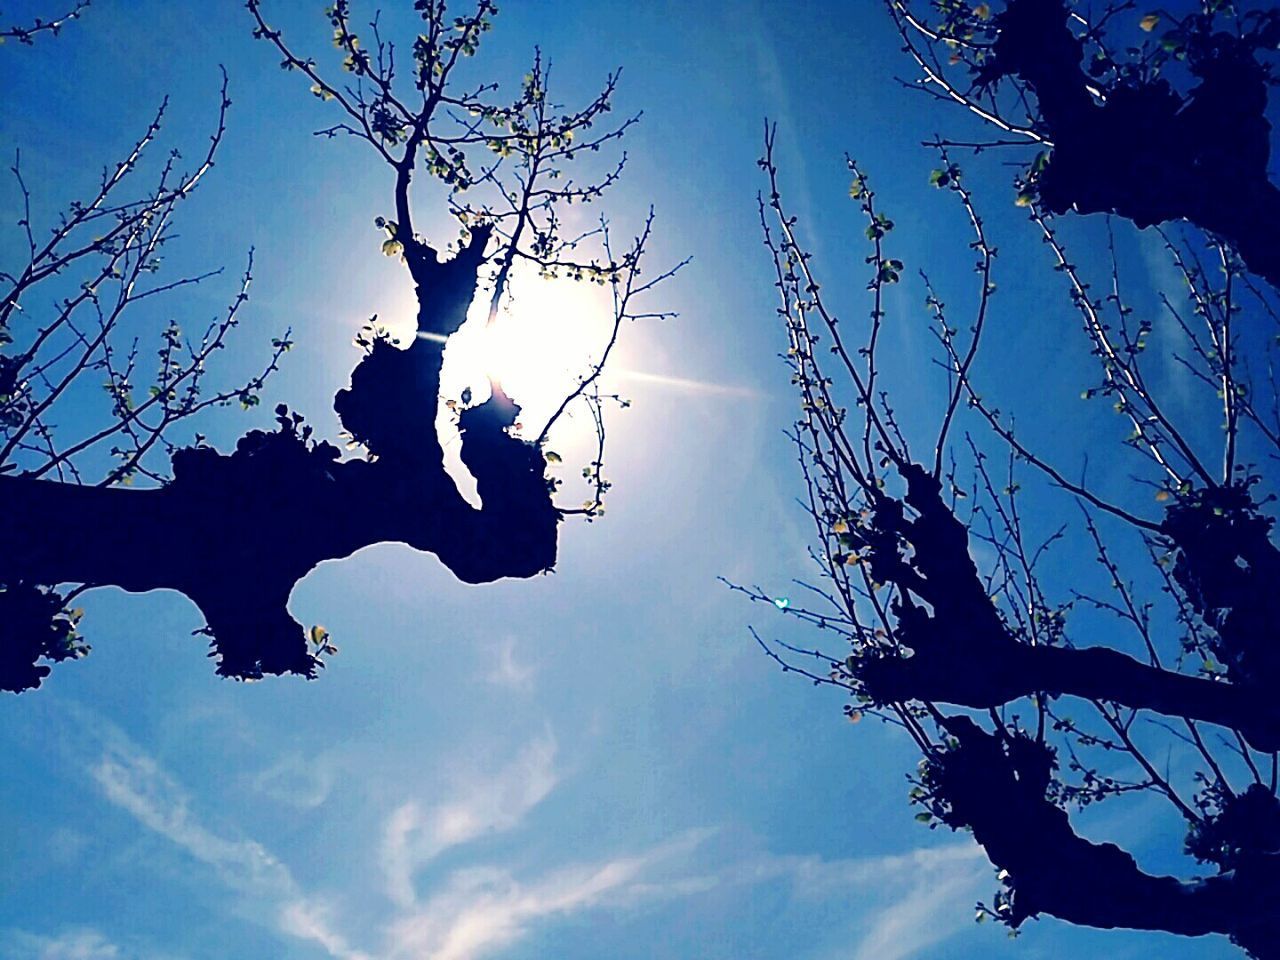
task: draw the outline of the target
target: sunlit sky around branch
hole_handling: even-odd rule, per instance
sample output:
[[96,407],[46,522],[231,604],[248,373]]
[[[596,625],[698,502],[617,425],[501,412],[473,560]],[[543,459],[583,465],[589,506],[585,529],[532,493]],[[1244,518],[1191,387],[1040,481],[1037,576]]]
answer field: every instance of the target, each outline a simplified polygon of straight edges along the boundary
[[[895,253],[962,307],[973,292],[966,220],[927,180],[937,158],[920,143],[960,119],[895,81],[911,71],[878,1],[506,0],[473,70],[515,91],[537,44],[553,64],[551,94],[570,103],[592,98],[611,69],[624,68],[614,111],[644,116],[622,141],[629,158],[622,182],[566,228],[591,230],[603,212],[622,246],[656,213],[647,272],[694,259],[645,301],[678,317],[627,321],[601,387],[629,403],[608,409],[607,516],[564,523],[554,574],[475,587],[458,584],[434,557],[387,543],[317,568],[294,590],[289,609],[304,624],[323,624],[341,649],[315,683],[288,676],[245,685],[215,677],[195,607],[179,594],[100,590],[83,598],[93,655],[57,669],[43,690],[0,700],[0,960],[479,960],[697,958],[708,960],[1023,960],[1093,956],[1211,960],[1235,956],[1225,940],[1077,929],[1050,919],[1028,923],[1016,942],[972,913],[996,889],[992,870],[968,836],[924,829],[905,800],[915,748],[887,725],[843,722],[841,697],[781,674],[752,641],[748,625],[812,645],[785,614],[743,601],[719,577],[790,598],[813,572],[793,448],[784,435],[796,412],[756,204],[764,118],[774,120],[789,201],[850,324],[863,317],[865,250],[843,154],[855,155],[897,223]],[[252,32],[243,4],[202,0],[97,0],[56,38],[0,48],[0,143],[6,166],[20,146],[38,223],[93,182],[170,96],[163,143],[194,157],[206,144],[224,65],[233,103],[218,163],[183,210],[165,271],[226,270],[149,308],[156,321],[201,325],[226,305],[252,246],[256,274],[228,367],[251,370],[286,327],[297,343],[254,410],[221,409],[200,428],[223,450],[283,401],[338,443],[332,399],[361,355],[352,338],[373,316],[398,338],[414,336],[414,289],[373,219],[392,213],[390,173],[363,143],[312,135],[334,117]],[[978,197],[1000,246],[998,337],[976,372],[1018,409],[1021,429],[1064,445],[1075,469],[1100,434],[1110,443],[1125,430],[1106,415],[1055,418],[1091,378],[1087,348],[1069,349],[1031,322],[1052,314],[1063,330],[1076,323],[1009,189],[1015,168],[984,154]],[[492,376],[524,407],[524,430],[536,432],[607,340],[612,317],[608,287],[519,273],[493,325],[482,302],[448,350],[442,395],[482,397]],[[884,356],[904,420],[929,424],[945,389],[920,291],[908,283],[892,292]],[[1124,838],[1146,868],[1184,869],[1161,840],[1176,826],[1156,800],[1119,801],[1082,822],[1091,839]],[[264,15],[322,63],[333,54],[322,2],[264,0]],[[581,472],[596,439],[584,412],[562,419],[551,439],[567,502],[591,496]],[[441,247],[458,237],[442,192],[416,190],[417,230]],[[0,180],[0,257],[22,256],[20,192]],[[1126,232],[1122,256],[1149,291],[1170,280],[1148,267],[1148,240]],[[408,0],[382,0],[385,36],[416,34]],[[1098,460],[1090,468],[1100,483],[1123,483],[1127,466]],[[451,417],[438,418],[449,455]],[[11,17],[39,4],[5,3]]]

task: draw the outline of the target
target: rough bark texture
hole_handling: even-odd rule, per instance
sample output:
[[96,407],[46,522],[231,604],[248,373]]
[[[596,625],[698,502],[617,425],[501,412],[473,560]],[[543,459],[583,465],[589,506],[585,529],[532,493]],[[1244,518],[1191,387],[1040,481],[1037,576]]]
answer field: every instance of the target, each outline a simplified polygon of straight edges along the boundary
[[318,665],[302,628],[286,610],[292,586],[321,561],[342,558],[371,543],[398,542],[436,554],[461,580],[472,583],[533,575],[554,565],[559,514],[551,504],[540,449],[507,433],[520,409],[501,392],[461,414],[462,458],[477,480],[483,510],[465,501],[444,469],[441,447],[434,426],[444,339],[463,325],[489,233],[481,228],[454,259],[440,263],[434,250],[416,241],[405,248],[420,304],[417,339],[405,350],[379,339],[353,372],[351,386],[337,394],[335,407],[344,425],[373,455],[368,459],[341,461],[335,446],[306,439],[286,415],[277,432],[251,431],[228,456],[206,447],[179,450],[173,457],[173,481],[158,489],[96,488],[0,475],[0,499],[7,515],[0,527],[0,583],[114,585],[132,591],[172,588],[191,598],[205,615],[220,674],[244,678],[289,672],[313,676]]

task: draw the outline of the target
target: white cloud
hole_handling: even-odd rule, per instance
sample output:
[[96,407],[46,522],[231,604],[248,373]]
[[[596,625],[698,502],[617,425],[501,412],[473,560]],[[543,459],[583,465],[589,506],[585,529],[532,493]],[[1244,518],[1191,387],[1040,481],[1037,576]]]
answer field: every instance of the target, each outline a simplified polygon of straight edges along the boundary
[[720,874],[724,884],[754,886],[781,880],[790,883],[803,911],[818,912],[822,902],[857,903],[857,910],[847,910],[853,920],[847,925],[834,928],[839,942],[829,956],[859,960],[905,960],[971,926],[973,904],[991,882],[992,870],[981,848],[972,843],[959,843],[941,847],[925,848],[901,854],[828,860],[818,856],[763,854],[725,867]]
[[895,868],[900,871],[899,882],[906,877],[910,878],[905,890],[894,902],[873,912],[874,921],[862,936],[853,960],[903,960],[960,932],[972,924],[971,906],[979,898],[984,883],[990,884],[992,871],[981,849],[972,843],[917,851],[905,858],[896,858]]
[[141,824],[171,841],[197,859],[217,869],[229,885],[244,892],[273,891],[291,891],[296,887],[287,869],[259,843],[245,839],[227,839],[205,828],[190,812],[188,798],[180,785],[149,757],[117,732],[103,737],[103,755],[90,769],[90,773],[110,801],[133,815]]
[[391,814],[384,829],[381,859],[389,897],[400,906],[410,906],[416,901],[412,878],[414,871],[446,849],[467,842],[485,834],[511,829],[554,789],[559,779],[554,768],[556,742],[549,732],[527,745],[510,764],[489,773],[473,773],[460,777],[451,799],[427,808],[414,801],[404,803]]
[[941,847],[923,848],[899,854],[829,860],[813,855],[766,855],[747,861],[734,869],[734,878],[755,884],[782,875],[792,878],[798,894],[809,897],[823,897],[832,892],[873,885],[879,888],[898,887],[954,869],[973,871],[986,862],[981,848],[972,843],[959,843]]
[[637,856],[571,866],[522,884],[507,871],[495,868],[478,868],[455,871],[440,891],[391,927],[387,952],[389,957],[419,960],[476,960],[524,938],[536,923],[605,904],[620,906],[643,900],[685,892],[680,880],[665,883],[641,880],[654,867],[687,852],[699,843],[706,833],[695,830]]
[[487,682],[505,688],[526,692],[533,687],[534,668],[516,659],[516,637],[507,634],[497,645],[492,667],[485,677]]
[[[182,785],[118,729],[99,716],[82,728],[95,730],[101,754],[87,769],[109,801],[132,815],[140,824],[175,844],[193,858],[215,869],[226,885],[249,898],[252,903],[275,911],[271,919],[283,933],[318,943],[337,960],[371,960],[367,955],[350,948],[342,937],[329,928],[325,912],[306,898],[286,866],[261,844],[248,838],[228,838],[206,827],[192,811],[190,799]],[[112,960],[121,954],[103,940],[99,953],[68,953],[38,954],[39,960]],[[93,946],[96,941],[88,940],[83,943]]]
[[322,804],[328,797],[335,779],[334,764],[324,756],[307,759],[298,754],[288,754],[256,775],[252,781],[253,788],[274,800],[304,810],[314,809]]
[[35,960],[123,960],[123,955],[119,948],[99,932],[92,929],[80,929],[65,932],[57,936],[44,936],[14,931],[7,939],[9,949],[2,954],[7,957]]
[[280,913],[281,927],[285,932],[302,939],[316,942],[337,960],[371,960],[370,955],[351,947],[347,941],[331,927],[327,911],[318,904],[295,900],[284,905]]
[[[512,829],[557,786],[556,743],[550,732],[529,742],[509,763],[492,771],[457,776],[449,797],[433,806],[405,803],[385,822],[380,853],[394,910],[367,926],[366,940],[382,947],[369,952],[351,944],[333,920],[342,903],[327,904],[305,893],[285,865],[258,841],[213,829],[200,820],[186,791],[173,777],[118,730],[99,718],[95,722],[95,755],[87,768],[107,799],[196,860],[208,865],[267,923],[285,935],[315,944],[339,960],[483,960],[522,940],[540,925],[591,909],[627,909],[675,897],[694,897],[716,888],[742,887],[744,901],[753,897],[752,888],[778,881],[790,884],[799,910],[821,912],[824,902],[858,903],[840,937],[840,957],[858,960],[906,960],[962,930],[970,921],[969,907],[991,875],[980,848],[967,843],[891,856],[830,860],[815,856],[764,855],[707,865],[706,831],[691,831],[640,853],[521,873],[503,865],[471,866],[449,872],[432,891],[419,898],[413,887],[414,870],[444,850],[491,832]],[[28,938],[28,947],[15,960],[137,960],[95,931],[79,931],[56,938]]]
[[[383,851],[389,878],[405,907],[385,927],[394,952],[409,942],[425,942],[443,958],[464,958],[517,939],[541,916],[566,913],[597,902],[606,892],[620,888],[650,861],[645,856],[562,870],[523,886],[500,868],[456,871],[422,908],[413,908],[412,870],[444,849],[492,831],[510,829],[556,786],[555,740],[549,732],[527,744],[509,764],[491,773],[459,776],[454,797],[426,809],[411,803],[400,807],[388,821]],[[109,801],[195,859],[215,869],[227,887],[246,895],[282,933],[317,944],[336,960],[372,960],[372,955],[354,946],[335,928],[328,907],[305,895],[285,865],[256,840],[227,836],[199,821],[188,793],[167,771],[108,722],[94,718],[99,751],[87,770]],[[29,952],[30,960],[127,960],[112,944],[93,933],[68,939],[41,941],[41,948],[63,952]]]

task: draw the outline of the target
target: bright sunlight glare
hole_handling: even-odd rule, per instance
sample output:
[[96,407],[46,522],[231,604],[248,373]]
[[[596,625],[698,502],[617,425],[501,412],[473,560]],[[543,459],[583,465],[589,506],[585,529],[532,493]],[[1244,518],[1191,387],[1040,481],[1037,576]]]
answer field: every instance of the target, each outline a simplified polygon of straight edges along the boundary
[[527,274],[514,276],[511,294],[491,325],[488,321],[488,297],[477,297],[462,328],[448,339],[442,374],[441,398],[461,402],[464,391],[470,388],[472,405],[488,398],[490,378],[522,407],[523,434],[531,440],[598,360],[606,346],[614,323],[610,288],[586,281],[550,280]]
[[[542,278],[533,273],[513,272],[511,292],[491,325],[489,321],[489,299],[482,290],[471,306],[466,323],[447,340],[441,379],[441,402],[437,410],[436,427],[444,448],[445,466],[465,498],[479,506],[474,479],[462,464],[455,409],[484,402],[490,396],[490,379],[500,384],[505,392],[521,406],[521,436],[532,440],[598,361],[612,333],[614,315],[610,288],[589,282]],[[557,422],[551,440],[561,455],[575,460],[585,456],[595,441],[594,423],[582,401],[570,406]]]

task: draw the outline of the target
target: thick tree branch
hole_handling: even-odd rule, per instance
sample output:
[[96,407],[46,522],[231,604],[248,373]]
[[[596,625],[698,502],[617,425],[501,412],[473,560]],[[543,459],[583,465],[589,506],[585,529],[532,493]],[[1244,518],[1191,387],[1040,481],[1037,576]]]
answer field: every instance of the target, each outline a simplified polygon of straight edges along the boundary
[[999,31],[990,60],[977,77],[983,86],[1008,76],[1026,83],[1037,95],[1040,119],[1054,148],[1037,184],[1042,204],[1052,212],[1115,212],[1142,227],[1183,218],[1228,240],[1254,272],[1280,286],[1280,247],[1274,240],[1275,225],[1280,219],[1280,189],[1269,181],[1270,125],[1266,118],[1268,74],[1257,58],[1257,50],[1275,46],[1280,24],[1270,24],[1256,34],[1214,33],[1206,18],[1187,18],[1187,63],[1198,85],[1182,97],[1163,79],[1115,83],[1102,103],[1091,92],[1097,85],[1082,69],[1084,46],[1071,29],[1066,0],[1012,0],[995,21]]
[[[872,577],[880,582],[898,584],[903,594],[895,609],[899,641],[911,650],[911,656],[877,650],[865,654],[857,670],[869,693],[881,702],[920,700],[986,709],[1039,693],[1066,694],[1092,700],[1102,700],[1239,730],[1258,750],[1280,749],[1280,703],[1268,688],[1195,677],[1153,667],[1112,649],[1030,645],[1014,637],[999,615],[968,552],[968,532],[941,498],[939,481],[917,464],[899,468],[908,485],[904,503],[915,511],[915,519],[907,519],[901,502],[883,496],[873,520],[879,536],[870,542]],[[912,548],[911,560],[903,559],[899,545],[905,541]],[[929,610],[911,600],[913,595],[928,604]]]
[[[22,294],[88,254],[102,254],[100,270],[44,329],[26,335],[26,351],[0,361],[0,442],[0,493],[8,512],[0,547],[0,689],[29,690],[49,671],[37,662],[82,655],[59,584],[180,590],[204,611],[221,674],[246,678],[287,671],[313,676],[321,653],[333,651],[320,632],[308,638],[286,612],[291,587],[316,564],[388,540],[434,553],[467,583],[534,574],[554,564],[559,511],[549,498],[558,481],[546,476],[545,430],[530,442],[515,436],[519,407],[495,384],[486,402],[458,413],[462,460],[477,482],[482,508],[469,505],[447,474],[435,424],[445,343],[462,325],[482,281],[497,306],[515,257],[549,277],[561,272],[626,289],[615,305],[615,329],[633,314],[626,301],[661,279],[637,283],[643,236],[621,262],[578,255],[583,236],[561,235],[561,204],[591,202],[616,181],[623,163],[594,181],[559,180],[562,164],[619,138],[635,119],[604,125],[618,76],[611,74],[599,95],[574,112],[548,99],[545,68],[539,55],[513,103],[492,103],[496,83],[456,89],[452,70],[475,52],[496,11],[490,0],[475,0],[466,16],[449,16],[444,0],[415,4],[424,27],[411,44],[413,96],[397,94],[395,50],[372,20],[372,50],[362,48],[347,0],[335,0],[326,12],[349,84],[325,81],[312,59],[295,54],[265,21],[258,0],[246,0],[256,35],[278,49],[284,67],[308,77],[315,97],[336,101],[348,120],[322,133],[346,131],[369,143],[394,172],[394,220],[377,216],[385,255],[403,257],[418,295],[417,333],[406,349],[380,333],[356,339],[368,351],[333,404],[346,432],[370,456],[346,463],[283,405],[277,408],[277,432],[251,431],[228,456],[201,444],[180,450],[163,436],[176,421],[229,398],[254,407],[264,380],[293,341],[279,338],[268,370],[237,391],[199,396],[205,357],[220,346],[246,290],[182,364],[183,337],[175,324],[165,329],[150,399],[134,402],[137,346],[118,349],[112,338],[120,313],[138,300],[199,278],[143,289],[138,277],[155,268],[169,213],[206,172],[224,128],[221,117],[204,163],[174,185],[170,159],[154,192],[139,203],[108,201],[159,129],[159,117],[89,202],[75,204],[42,250],[24,219],[30,261],[0,301],[0,347],[14,339],[6,325]],[[113,420],[68,445],[55,441],[48,413],[92,369],[105,369]],[[457,253],[447,260],[413,229],[410,188],[418,168],[449,187],[449,207],[464,229]],[[99,486],[107,488],[141,474],[162,485],[153,490],[77,489],[45,478],[80,479],[74,458],[110,437],[118,463]],[[73,231],[105,217],[120,221],[89,244],[74,242]],[[603,429],[595,389],[570,393],[590,407],[602,443]],[[596,454],[594,503],[584,513],[598,515],[604,482]],[[164,481],[160,453],[170,454],[173,480]],[[69,313],[83,305],[91,317],[80,326]],[[31,197],[14,164],[25,203]]]
[[1280,850],[1262,850],[1245,854],[1219,875],[1187,882],[1142,872],[1131,855],[1111,843],[1095,844],[1075,834],[1066,812],[1046,797],[1055,763],[1051,749],[1020,734],[989,734],[968,718],[952,717],[942,722],[954,745],[927,762],[925,803],[950,827],[970,829],[1002,876],[1008,890],[997,899],[997,916],[1015,927],[1027,918],[1045,913],[1073,923],[1097,927],[1157,930],[1188,936],[1226,934],[1260,960],[1280,957],[1280,916],[1274,908],[1280,893]]
[[474,293],[488,230],[478,230],[456,258],[442,263],[425,244],[410,259],[419,283],[419,329],[435,336],[418,338],[404,351],[378,339],[334,402],[344,425],[372,453],[371,459],[339,462],[336,447],[311,441],[282,407],[277,433],[250,432],[229,456],[205,447],[178,450],[173,457],[174,481],[155,490],[81,487],[20,476],[0,476],[7,521],[0,529],[0,582],[112,584],[131,591],[171,588],[188,595],[205,614],[222,675],[253,678],[269,672],[314,675],[317,664],[300,626],[288,616],[286,605],[292,586],[320,561],[345,557],[366,545],[390,541],[435,553],[464,582],[482,582],[509,576],[530,576],[554,565],[559,515],[552,506],[539,448],[507,434],[518,408],[498,390],[486,403],[462,412],[462,457],[477,479],[484,508],[477,510],[464,500],[445,471],[434,427],[444,337],[459,327]]

